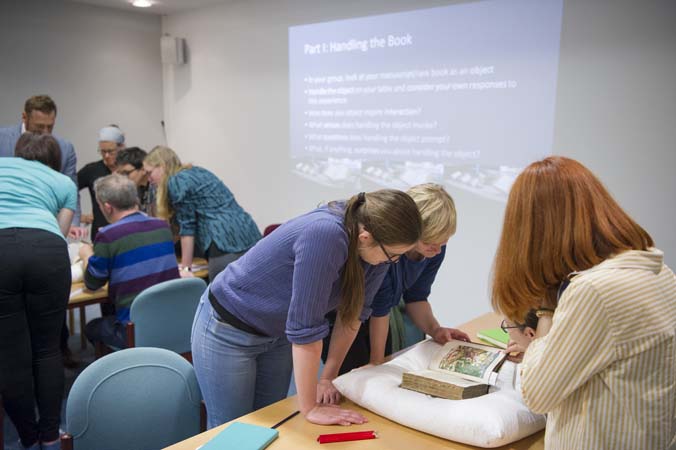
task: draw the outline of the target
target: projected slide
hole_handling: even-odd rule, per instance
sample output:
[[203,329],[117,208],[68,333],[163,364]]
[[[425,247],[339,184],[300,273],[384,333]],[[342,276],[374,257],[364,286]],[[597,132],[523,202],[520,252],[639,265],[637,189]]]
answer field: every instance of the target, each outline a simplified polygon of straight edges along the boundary
[[385,187],[404,189],[411,185],[431,181],[468,190],[489,198],[504,199],[515,176],[527,163],[551,153],[561,21],[562,0],[488,0],[414,11],[292,27],[289,31],[290,105],[290,147],[293,172],[323,185],[358,188],[365,178]]

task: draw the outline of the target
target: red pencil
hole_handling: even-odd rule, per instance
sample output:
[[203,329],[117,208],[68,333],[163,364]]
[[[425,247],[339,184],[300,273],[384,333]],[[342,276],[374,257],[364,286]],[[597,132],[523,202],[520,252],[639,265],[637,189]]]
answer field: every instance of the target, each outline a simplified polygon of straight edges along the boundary
[[324,434],[319,436],[317,440],[320,444],[329,443],[373,439],[377,438],[377,433],[374,431],[361,431],[357,432],[336,433],[328,434]]

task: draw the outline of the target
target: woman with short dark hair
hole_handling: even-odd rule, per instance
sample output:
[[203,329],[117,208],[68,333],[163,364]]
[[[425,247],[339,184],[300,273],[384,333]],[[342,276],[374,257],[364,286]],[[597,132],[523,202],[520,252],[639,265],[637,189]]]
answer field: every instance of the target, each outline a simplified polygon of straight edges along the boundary
[[[58,143],[51,136],[26,133],[18,139],[14,157],[0,158],[0,251],[4,256],[0,260],[0,395],[5,410],[17,429],[23,448],[33,449],[54,450],[59,448],[59,428],[64,379],[60,348],[60,335],[71,286],[70,264],[65,236],[68,232],[77,203],[77,190],[71,179],[58,172],[61,160]],[[37,405],[39,420],[35,414]]]

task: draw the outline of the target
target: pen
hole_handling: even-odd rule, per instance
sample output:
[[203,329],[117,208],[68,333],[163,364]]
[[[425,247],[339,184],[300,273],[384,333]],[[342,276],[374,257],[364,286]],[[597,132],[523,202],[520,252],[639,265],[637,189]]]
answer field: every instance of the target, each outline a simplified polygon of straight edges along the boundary
[[300,413],[300,411],[296,411],[294,412],[277,423],[270,428],[275,429],[277,428]]
[[319,435],[317,440],[320,444],[349,441],[362,440],[374,439],[378,437],[376,432],[371,430],[371,431],[348,432],[344,433],[336,433]]

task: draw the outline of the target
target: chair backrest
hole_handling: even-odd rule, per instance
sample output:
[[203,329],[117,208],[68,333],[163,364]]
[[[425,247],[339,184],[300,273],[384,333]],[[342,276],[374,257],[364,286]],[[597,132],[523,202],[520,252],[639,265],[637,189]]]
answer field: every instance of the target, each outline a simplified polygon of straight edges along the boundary
[[74,450],[117,450],[121,449],[148,450],[160,449],[199,433],[201,395],[192,365],[179,355],[168,350],[155,348],[132,348],[118,351],[95,361],[80,374],[71,388],[66,405],[66,432],[72,435]]
[[271,224],[269,225],[264,229],[263,236],[264,237],[268,235],[281,225],[280,223],[275,223],[277,224]]
[[135,298],[130,308],[130,319],[134,324],[135,347],[155,347],[164,348],[182,354],[190,351],[190,337],[193,319],[201,296],[206,288],[206,283],[201,278],[180,278],[160,283],[144,290]]

